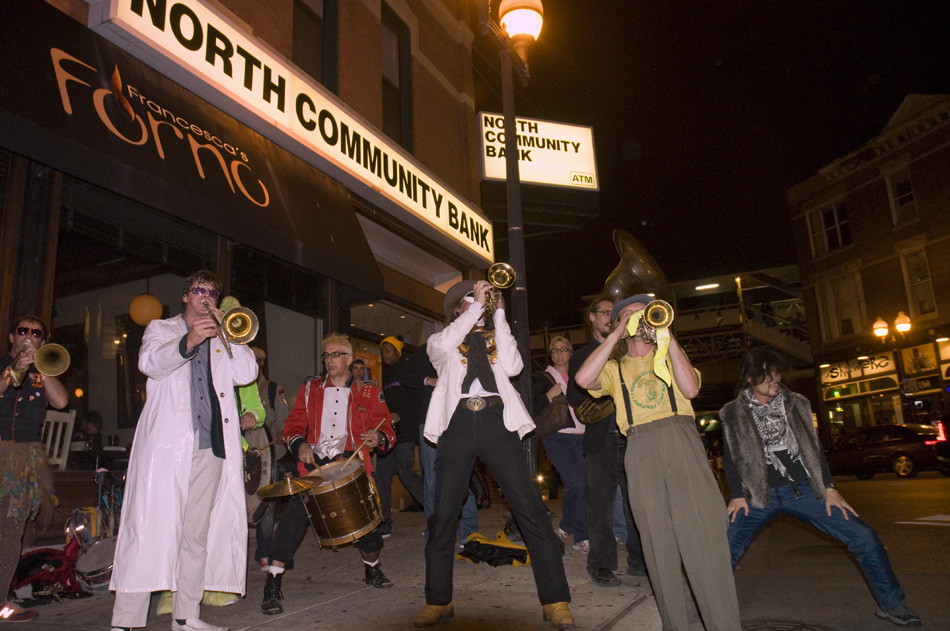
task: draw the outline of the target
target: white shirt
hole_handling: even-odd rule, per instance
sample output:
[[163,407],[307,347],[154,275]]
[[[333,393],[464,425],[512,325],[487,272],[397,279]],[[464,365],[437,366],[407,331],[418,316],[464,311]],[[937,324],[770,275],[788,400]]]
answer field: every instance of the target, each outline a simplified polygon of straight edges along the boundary
[[339,387],[325,386],[321,420],[321,433],[318,444],[313,448],[318,458],[331,459],[345,451],[348,434],[347,427],[348,403],[350,392],[349,387]]

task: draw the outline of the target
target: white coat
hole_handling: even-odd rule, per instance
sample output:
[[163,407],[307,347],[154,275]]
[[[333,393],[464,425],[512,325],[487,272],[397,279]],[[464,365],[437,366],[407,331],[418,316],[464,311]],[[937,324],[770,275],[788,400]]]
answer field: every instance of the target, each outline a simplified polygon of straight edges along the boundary
[[[438,375],[438,381],[433,393],[427,413],[424,434],[427,439],[435,444],[448,426],[461,398],[461,386],[468,368],[458,347],[482,316],[484,306],[476,301],[442,331],[428,338],[427,353]],[[511,380],[522,372],[523,362],[503,309],[497,309],[494,314],[495,334],[497,353],[495,361],[491,366],[504,407],[503,416],[505,426],[509,431],[517,432],[520,438],[536,428]]]
[[[179,353],[179,344],[188,329],[181,315],[164,320],[153,320],[146,329],[140,353],[139,370],[148,377],[146,402],[137,424],[131,454],[110,589],[125,592],[146,592],[177,589],[177,561],[188,491],[195,436],[193,431],[191,405],[191,364]],[[213,386],[221,409],[226,459],[211,515],[204,589],[208,590],[244,594],[246,581],[247,529],[240,422],[233,387],[255,381],[257,368],[253,352],[245,345],[232,345],[233,359],[229,359],[219,338],[210,338],[210,350]]]

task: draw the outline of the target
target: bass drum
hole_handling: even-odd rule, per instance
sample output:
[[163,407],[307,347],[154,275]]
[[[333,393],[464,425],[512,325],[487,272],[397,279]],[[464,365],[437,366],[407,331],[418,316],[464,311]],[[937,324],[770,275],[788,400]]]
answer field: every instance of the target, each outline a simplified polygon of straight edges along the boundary
[[247,513],[249,525],[253,526],[260,522],[265,512],[262,502],[266,502],[256,494],[260,488],[277,481],[277,469],[272,445],[268,446],[271,440],[268,430],[263,426],[259,428],[253,428],[244,432],[244,437],[249,446],[244,455],[244,475]]

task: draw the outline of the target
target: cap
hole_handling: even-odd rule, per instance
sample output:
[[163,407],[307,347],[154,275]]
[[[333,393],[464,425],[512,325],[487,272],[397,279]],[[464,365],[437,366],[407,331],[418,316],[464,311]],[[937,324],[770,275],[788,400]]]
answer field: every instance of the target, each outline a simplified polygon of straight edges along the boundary
[[476,280],[462,280],[455,284],[446,292],[443,304],[443,310],[446,316],[450,318],[455,314],[452,312],[454,304],[467,293],[474,290]]
[[619,314],[621,310],[630,305],[636,303],[641,303],[645,305],[655,300],[655,297],[648,294],[637,294],[621,300],[615,304],[611,313],[611,320],[617,320]]
[[401,355],[402,350],[404,343],[396,338],[392,336],[388,336],[383,339],[380,343],[388,343],[392,345],[396,350],[399,355]]

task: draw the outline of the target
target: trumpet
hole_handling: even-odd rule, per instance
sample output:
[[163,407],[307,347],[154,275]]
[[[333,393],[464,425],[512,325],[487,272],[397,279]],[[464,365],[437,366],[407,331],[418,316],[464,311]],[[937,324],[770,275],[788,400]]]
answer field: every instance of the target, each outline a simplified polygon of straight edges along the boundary
[[255,339],[259,329],[259,321],[257,317],[251,310],[244,307],[235,307],[225,312],[221,320],[215,316],[209,302],[206,300],[201,303],[205,308],[217,327],[217,336],[224,346],[229,358],[233,358],[232,344],[246,345]]
[[488,292],[484,309],[484,316],[486,324],[492,321],[492,316],[497,309],[498,301],[498,290],[507,289],[514,285],[516,278],[516,273],[514,269],[509,263],[499,262],[492,265],[487,272],[487,280],[492,284],[495,289]]
[[[658,330],[669,327],[673,321],[674,317],[674,312],[672,306],[667,302],[660,299],[656,299],[647,304],[644,310],[644,314],[640,331],[641,338],[646,342],[651,343],[655,343],[657,339],[657,334]],[[628,331],[631,335],[635,335],[637,331],[629,331],[629,324]]]
[[[40,347],[35,351],[33,364],[42,375],[49,376],[58,376],[62,374],[68,369],[71,359],[69,353],[63,346],[53,343],[49,343]],[[10,374],[13,387],[19,388],[29,368],[16,371],[12,369],[24,351],[22,349],[14,358],[11,364]]]

